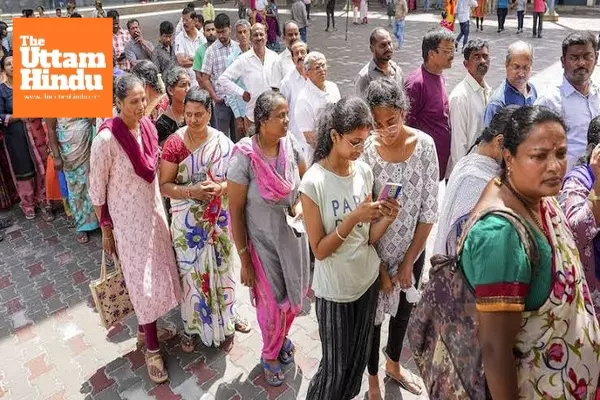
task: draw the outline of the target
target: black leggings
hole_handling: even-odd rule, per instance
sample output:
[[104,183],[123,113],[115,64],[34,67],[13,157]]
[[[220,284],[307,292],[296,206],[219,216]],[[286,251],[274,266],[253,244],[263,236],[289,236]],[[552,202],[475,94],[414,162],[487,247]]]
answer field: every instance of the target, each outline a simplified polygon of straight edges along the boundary
[[[390,316],[387,346],[385,351],[388,357],[395,362],[399,362],[402,350],[404,339],[413,305],[406,300],[406,296],[403,290],[400,295],[400,299],[398,309],[395,317]],[[377,375],[379,367],[379,358],[381,330],[381,325],[376,325],[375,328],[370,355],[368,363],[368,369],[369,375],[373,376]],[[417,287],[420,280],[425,260],[425,249],[416,261],[413,267],[413,272],[416,282]]]

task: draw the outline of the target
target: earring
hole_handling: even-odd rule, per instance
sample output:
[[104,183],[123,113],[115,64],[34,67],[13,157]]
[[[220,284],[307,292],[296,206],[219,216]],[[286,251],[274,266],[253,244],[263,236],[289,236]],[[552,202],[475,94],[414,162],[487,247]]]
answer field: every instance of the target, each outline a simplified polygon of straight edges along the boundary
[[510,176],[511,172],[511,168],[509,165],[507,168],[507,176]]

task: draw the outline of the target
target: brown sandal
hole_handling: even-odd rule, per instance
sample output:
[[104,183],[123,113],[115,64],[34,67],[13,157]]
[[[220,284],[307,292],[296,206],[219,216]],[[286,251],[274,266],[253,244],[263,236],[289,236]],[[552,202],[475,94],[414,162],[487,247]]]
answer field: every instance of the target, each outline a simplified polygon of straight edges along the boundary
[[149,378],[156,384],[161,384],[165,382],[169,379],[167,370],[166,370],[163,359],[160,352],[148,352],[148,350],[145,354],[145,359],[148,371]]
[[180,346],[183,352],[188,353],[190,353],[194,351],[196,347],[196,342],[193,336],[190,336],[184,333],[181,336]]

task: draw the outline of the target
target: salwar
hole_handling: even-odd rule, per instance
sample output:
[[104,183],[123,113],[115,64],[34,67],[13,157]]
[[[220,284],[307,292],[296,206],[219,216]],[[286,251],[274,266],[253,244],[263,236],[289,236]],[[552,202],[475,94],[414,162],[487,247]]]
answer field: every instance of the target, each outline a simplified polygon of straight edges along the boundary
[[[388,339],[385,352],[392,362],[399,362],[403,346],[403,343],[413,306],[413,305],[406,300],[406,295],[403,290],[400,295],[400,299],[395,316],[390,316]],[[371,376],[377,375],[379,367],[379,351],[381,331],[381,325],[376,325],[374,331],[373,340],[368,365],[368,371]],[[413,273],[416,282],[415,285],[419,283],[425,260],[425,250],[416,261],[413,267]]]
[[97,218],[93,206],[89,197],[88,190],[89,161],[71,171],[64,171],[68,189],[68,198],[69,208],[73,211],[75,222],[75,228],[77,232],[86,232],[96,230],[99,226]]
[[278,304],[272,291],[267,277],[260,262],[255,262],[258,256],[255,250],[251,249],[255,274],[255,284],[252,290],[252,295],[256,309],[258,322],[261,332],[263,340],[262,358],[265,360],[276,360],[283,346],[285,339],[288,335],[292,324],[296,316],[294,312],[288,307],[285,309]]
[[146,349],[150,351],[154,351],[159,350],[159,343],[157,327],[157,323],[155,320],[154,322],[142,325],[138,325],[138,332],[145,334],[145,339]]
[[21,201],[19,206],[25,211],[30,211],[35,209],[36,205],[43,207],[47,206],[44,183],[40,183],[40,179],[37,174],[35,177],[24,180],[15,180],[17,192]]
[[374,324],[380,284],[378,278],[373,284],[358,300],[348,303],[339,303],[316,298],[316,312],[323,355],[319,367],[308,388],[307,399],[312,400],[350,400],[359,394],[363,375],[371,350],[373,334],[375,328]]

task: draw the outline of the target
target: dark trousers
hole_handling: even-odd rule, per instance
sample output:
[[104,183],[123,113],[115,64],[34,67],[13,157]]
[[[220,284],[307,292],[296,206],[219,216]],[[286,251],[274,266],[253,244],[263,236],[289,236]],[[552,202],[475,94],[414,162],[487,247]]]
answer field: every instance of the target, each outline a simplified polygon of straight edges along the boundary
[[[333,28],[335,29],[335,25],[334,12],[335,3],[331,1],[332,2],[327,3],[326,9],[327,23],[327,28],[325,29],[329,29],[330,25],[330,20],[331,18],[331,23]],[[332,4],[332,6],[329,5]]]
[[215,129],[216,129],[222,132],[227,136],[234,142],[237,142],[236,138],[235,119],[234,115],[230,107],[225,104],[215,104],[213,111],[213,115],[215,119]]
[[[401,291],[399,305],[395,316],[390,316],[388,339],[385,351],[390,360],[395,362],[399,362],[402,350],[404,339],[412,310],[413,305],[406,300],[405,291]],[[375,328],[368,365],[368,371],[371,376],[377,375],[379,367],[379,358],[381,329],[381,325],[377,325]],[[425,260],[425,250],[416,261],[413,267],[413,272],[416,282],[416,287],[420,280]]]
[[508,12],[508,8],[497,8],[498,30],[504,30],[504,26],[506,18]]
[[374,323],[380,284],[380,280],[376,279],[369,289],[357,300],[347,303],[339,303],[317,298],[315,307],[319,329],[319,333],[322,346],[322,358],[317,371],[310,383],[306,397],[307,400],[350,400],[359,394],[363,375],[370,354],[374,327]]
[[518,29],[522,31],[523,27],[524,17],[524,10],[520,11],[517,11]]
[[301,38],[304,43],[307,43],[307,27],[304,27],[299,29]]
[[310,19],[310,12],[311,4],[305,4],[305,6],[307,14],[307,19],[311,20]]
[[479,28],[481,27],[482,30],[483,26],[484,19],[483,17],[481,18],[477,17],[475,18],[476,20],[476,24],[477,28]]
[[543,12],[534,12],[533,15],[533,33],[534,37],[536,35],[540,36],[543,34],[542,33],[544,14]]
[[468,41],[470,27],[470,23],[471,22],[467,21],[465,22],[461,22],[460,25],[460,32],[455,41],[457,47],[462,37],[463,43],[462,47],[464,48],[466,45]]

